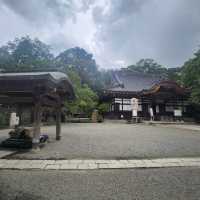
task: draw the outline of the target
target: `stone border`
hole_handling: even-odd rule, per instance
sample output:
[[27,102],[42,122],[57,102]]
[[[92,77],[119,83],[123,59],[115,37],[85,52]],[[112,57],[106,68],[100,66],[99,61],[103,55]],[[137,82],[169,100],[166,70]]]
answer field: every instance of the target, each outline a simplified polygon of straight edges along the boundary
[[164,158],[160,159],[154,159],[132,160],[16,160],[0,159],[0,170],[4,169],[29,170],[39,169],[40,170],[88,170],[111,169],[121,169],[144,168],[153,168],[176,167],[200,167],[200,158]]

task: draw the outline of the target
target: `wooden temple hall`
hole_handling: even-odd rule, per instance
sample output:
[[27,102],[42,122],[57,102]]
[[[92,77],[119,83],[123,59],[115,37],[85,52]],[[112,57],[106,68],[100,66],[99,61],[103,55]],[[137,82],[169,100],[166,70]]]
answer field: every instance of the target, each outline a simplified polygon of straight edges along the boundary
[[157,120],[172,121],[176,119],[182,119],[185,117],[187,117],[190,109],[187,103],[187,100],[189,96],[189,91],[175,82],[170,80],[162,79],[161,77],[143,74],[136,72],[132,72],[128,70],[121,70],[113,73],[112,86],[108,88],[104,91],[102,101],[110,103],[110,111],[105,115],[109,118],[121,119],[120,118],[130,119],[134,117],[137,117],[143,120]]
[[75,96],[73,88],[71,83],[67,76],[63,73],[59,72],[32,72],[30,73],[0,73],[0,102],[1,108],[5,108],[9,109],[10,113],[15,112],[19,118],[19,125],[24,125],[20,123],[21,118],[21,114],[25,108],[27,111],[28,109],[33,116],[33,135],[32,140],[33,146],[37,146],[40,140],[40,133],[41,119],[42,113],[45,108],[51,109],[54,114],[55,112],[56,120],[56,129],[55,131],[56,135],[56,139],[59,140],[61,131],[61,109],[65,100],[69,99],[73,100]]

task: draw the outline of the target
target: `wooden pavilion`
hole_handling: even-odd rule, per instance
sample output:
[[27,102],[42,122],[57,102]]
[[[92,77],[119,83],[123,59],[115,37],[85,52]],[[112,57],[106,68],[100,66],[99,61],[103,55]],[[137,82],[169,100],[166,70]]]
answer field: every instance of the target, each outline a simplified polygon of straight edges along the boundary
[[0,105],[8,106],[11,110],[13,109],[17,110],[17,114],[21,119],[21,113],[24,108],[32,110],[34,114],[33,119],[33,141],[32,139],[33,146],[37,146],[39,143],[40,134],[41,118],[43,108],[47,107],[55,110],[56,118],[56,139],[59,140],[61,131],[61,110],[63,103],[66,99],[73,100],[75,97],[73,88],[71,83],[66,74],[59,72],[30,72],[28,73],[0,73]]
[[190,109],[187,102],[189,95],[189,90],[183,87],[177,83],[173,81],[168,80],[158,76],[144,74],[144,73],[133,72],[129,70],[120,70],[113,73],[112,81],[112,85],[104,90],[103,94],[102,101],[110,103],[110,109],[106,116],[110,118],[121,119],[119,118],[124,118],[128,119],[132,118],[132,111],[133,107],[131,101],[132,98],[136,98],[138,101],[138,117],[148,121],[151,117],[150,108],[155,120],[167,120],[171,121],[175,119],[174,113],[178,110],[181,113],[182,117],[186,116]]

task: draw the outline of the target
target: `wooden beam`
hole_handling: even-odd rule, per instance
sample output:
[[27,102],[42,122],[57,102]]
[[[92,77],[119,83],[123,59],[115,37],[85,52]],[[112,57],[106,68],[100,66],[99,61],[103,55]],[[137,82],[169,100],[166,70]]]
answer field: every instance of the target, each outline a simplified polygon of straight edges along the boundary
[[27,97],[11,96],[0,96],[0,103],[3,104],[7,105],[12,104],[16,104],[20,103],[27,104],[32,104],[34,101],[32,97]]
[[60,140],[61,138],[61,105],[59,105],[56,110],[56,140]]

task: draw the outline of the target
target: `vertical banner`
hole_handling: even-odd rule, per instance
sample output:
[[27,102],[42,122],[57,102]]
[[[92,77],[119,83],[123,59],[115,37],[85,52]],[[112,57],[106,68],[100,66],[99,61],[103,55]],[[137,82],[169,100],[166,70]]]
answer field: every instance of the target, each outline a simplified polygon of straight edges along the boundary
[[139,106],[138,99],[137,98],[133,98],[131,99],[132,111],[132,117],[137,117],[138,115],[138,110]]
[[11,112],[10,119],[10,123],[9,124],[11,128],[19,124],[19,118],[14,111],[12,114]]

